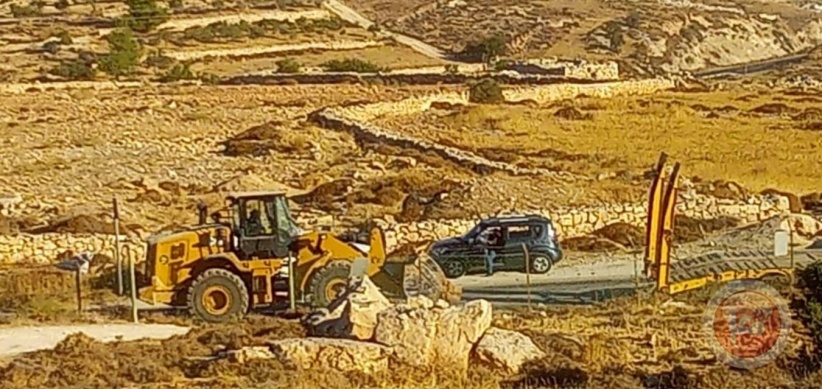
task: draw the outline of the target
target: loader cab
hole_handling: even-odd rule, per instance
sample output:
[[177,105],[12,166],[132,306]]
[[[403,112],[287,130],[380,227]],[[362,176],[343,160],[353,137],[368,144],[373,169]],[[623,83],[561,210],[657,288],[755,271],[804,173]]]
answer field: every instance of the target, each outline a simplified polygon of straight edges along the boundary
[[290,212],[286,195],[278,192],[250,192],[232,194],[227,197],[228,205],[231,215],[231,226],[234,238],[234,245],[236,252],[241,259],[256,259],[283,258],[287,256],[292,242],[302,231],[297,225]]

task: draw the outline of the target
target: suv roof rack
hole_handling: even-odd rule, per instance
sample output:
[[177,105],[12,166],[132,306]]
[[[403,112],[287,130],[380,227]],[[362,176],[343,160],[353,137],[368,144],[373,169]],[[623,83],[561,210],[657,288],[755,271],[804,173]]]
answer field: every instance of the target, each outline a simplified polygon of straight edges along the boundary
[[487,218],[482,220],[482,223],[491,224],[503,223],[512,222],[551,222],[550,218],[543,215],[533,214],[516,214],[512,215],[503,215]]

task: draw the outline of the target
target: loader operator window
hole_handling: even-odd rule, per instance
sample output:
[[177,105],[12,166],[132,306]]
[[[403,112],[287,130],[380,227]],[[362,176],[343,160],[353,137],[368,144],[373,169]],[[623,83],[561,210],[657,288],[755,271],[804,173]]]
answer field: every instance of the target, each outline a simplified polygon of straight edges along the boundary
[[273,205],[269,204],[272,218],[276,218],[277,234],[282,236],[282,238],[288,240],[293,237],[302,233],[297,224],[291,215],[287,200],[285,197],[280,197],[275,200]]
[[245,220],[245,236],[254,237],[252,236],[272,235],[274,231],[274,221],[266,211],[266,207],[264,202],[260,200],[248,200],[246,203],[246,210],[247,216]]

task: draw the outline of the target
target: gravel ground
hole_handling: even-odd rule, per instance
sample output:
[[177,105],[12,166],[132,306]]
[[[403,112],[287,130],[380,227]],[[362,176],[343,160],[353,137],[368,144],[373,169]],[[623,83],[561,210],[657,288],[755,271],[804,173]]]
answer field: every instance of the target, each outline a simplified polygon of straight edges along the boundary
[[0,328],[0,357],[7,357],[27,352],[53,348],[61,341],[71,334],[82,332],[90,337],[103,342],[110,342],[118,340],[127,341],[146,338],[151,339],[166,339],[176,335],[181,335],[188,332],[190,328],[180,326],[156,324],[90,324],[88,325],[76,325],[37,327],[33,326],[10,328]]

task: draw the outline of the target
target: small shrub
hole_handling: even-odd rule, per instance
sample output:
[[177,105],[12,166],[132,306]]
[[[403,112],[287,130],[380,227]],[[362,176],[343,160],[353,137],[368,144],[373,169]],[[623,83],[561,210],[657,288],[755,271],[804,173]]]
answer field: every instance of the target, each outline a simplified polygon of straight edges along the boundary
[[185,30],[183,34],[183,39],[190,40],[195,40],[202,43],[212,43],[222,39],[235,40],[241,39],[246,37],[253,38],[261,37],[266,35],[266,30],[260,24],[251,24],[245,21],[234,24],[220,21],[208,25],[204,27],[193,27]]
[[42,9],[43,5],[41,2],[37,2],[30,5],[22,6],[15,4],[10,4],[10,10],[14,18],[36,17],[42,15]]
[[502,89],[496,81],[490,78],[486,78],[472,85],[469,92],[469,101],[473,103],[486,104],[495,104],[504,102],[504,97],[502,93]]
[[56,9],[61,10],[67,9],[70,5],[71,4],[67,1],[69,0],[58,0],[54,5]]
[[816,347],[816,358],[822,358],[822,263],[815,263],[800,271],[797,278],[797,287],[802,293],[801,297],[796,299],[792,303],[792,307],[798,317],[813,335],[813,340]]
[[631,11],[627,17],[625,19],[625,24],[629,27],[635,29],[636,29],[640,28],[642,19],[641,20],[641,15],[636,11]]
[[131,74],[140,61],[142,54],[142,48],[133,35],[133,32],[127,28],[121,28],[111,33],[107,38],[110,49],[109,53],[101,59],[100,64],[101,70],[115,77]]
[[169,8],[176,10],[182,9],[184,6],[184,4],[182,0],[169,0]]
[[507,60],[501,60],[494,63],[493,68],[496,71],[502,71],[507,69],[512,64],[511,61]]
[[159,6],[155,0],[126,0],[125,2],[129,9],[129,15],[120,23],[125,27],[137,32],[144,33],[149,32],[161,24],[168,20],[168,12]]
[[328,61],[320,65],[321,67],[330,72],[346,72],[369,73],[375,73],[388,70],[370,62],[354,58],[348,58],[343,60],[334,60]]
[[221,79],[220,77],[214,74],[202,72],[197,74],[197,79],[204,83],[204,84],[213,85],[217,85],[220,83]]
[[155,50],[150,53],[146,58],[145,63],[147,66],[162,69],[167,69],[173,66],[175,62],[173,58],[164,55],[161,50]]
[[59,30],[51,35],[51,37],[59,38],[58,39],[59,44],[64,45],[69,45],[73,43],[73,40],[70,34],[65,30]]
[[292,58],[286,58],[281,60],[276,61],[277,69],[277,73],[298,73],[302,70],[302,66],[299,62]]
[[93,61],[89,58],[82,56],[72,61],[70,61],[61,63],[56,67],[49,71],[49,73],[70,80],[86,80],[84,81],[93,80],[96,76],[96,70]]
[[56,54],[60,49],[60,43],[57,41],[50,41],[44,44],[43,43],[42,49],[43,51],[51,54]]
[[605,29],[608,38],[610,42],[609,49],[615,53],[619,53],[624,42],[623,30],[623,26],[617,22],[611,21],[606,24]]
[[456,64],[448,64],[450,65],[445,65],[445,72],[448,74],[458,74],[459,72],[459,66]]
[[190,65],[186,63],[187,64],[176,64],[166,73],[160,78],[160,82],[174,82],[184,80],[192,80],[197,78],[194,74],[190,69]]

